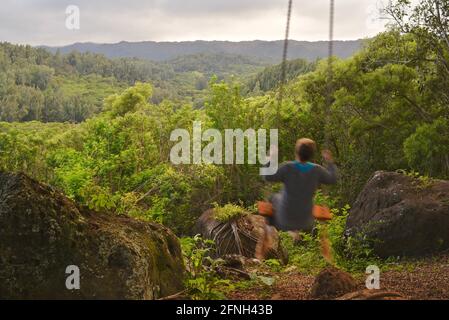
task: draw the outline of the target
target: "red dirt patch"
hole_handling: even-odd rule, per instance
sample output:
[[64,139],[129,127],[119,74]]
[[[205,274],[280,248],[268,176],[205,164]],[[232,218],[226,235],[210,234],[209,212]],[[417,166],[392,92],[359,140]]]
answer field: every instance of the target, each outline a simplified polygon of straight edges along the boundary
[[[405,298],[416,300],[449,300],[449,254],[445,254],[437,257],[423,259],[417,262],[413,262],[409,263],[409,268],[405,262],[400,269],[381,272],[380,279],[381,290],[395,292],[401,295]],[[260,284],[251,288],[239,289],[228,295],[229,299],[243,300],[247,299],[252,300],[306,300],[310,299],[309,291],[311,291],[315,277],[295,271],[287,273],[285,272],[272,275],[279,277],[271,288]],[[354,291],[365,289],[365,280],[362,274],[362,278],[357,278],[357,287]]]

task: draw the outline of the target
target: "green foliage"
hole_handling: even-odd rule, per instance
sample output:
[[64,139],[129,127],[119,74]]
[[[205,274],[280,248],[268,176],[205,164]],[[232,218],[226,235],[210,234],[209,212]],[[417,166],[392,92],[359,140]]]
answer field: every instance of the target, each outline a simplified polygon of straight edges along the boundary
[[[262,71],[260,72],[247,83],[247,90],[254,94],[258,94],[276,89],[280,84],[281,80],[282,68],[282,64],[267,67]],[[292,80],[302,75],[310,72],[314,70],[316,63],[311,63],[306,60],[302,59],[294,59],[296,60],[287,61],[285,66],[286,74],[286,81]]]
[[[148,102],[151,91],[151,85],[139,83],[120,94],[109,97],[106,103],[106,112],[77,126],[61,125],[41,125],[36,127],[42,131],[37,134],[31,125],[20,124],[16,125],[6,124],[2,125],[0,140],[1,152],[4,168],[11,171],[23,170],[61,189],[70,197],[96,210],[105,210],[129,215],[163,223],[179,234],[189,234],[199,215],[211,206],[212,201],[222,202],[223,189],[228,188],[223,167],[209,165],[195,166],[173,166],[169,161],[170,148],[174,144],[168,141],[172,130],[179,127],[191,128],[192,122],[201,116],[189,106],[178,107],[170,103],[165,103],[156,106]],[[50,127],[61,128],[53,138]],[[16,126],[31,130],[22,132],[14,130]]]
[[178,73],[193,72],[195,71],[202,75],[208,79],[215,75],[219,76],[219,78],[229,80],[235,76],[240,75],[247,77],[259,71],[266,66],[267,62],[256,58],[246,56],[220,53],[198,53],[200,54],[188,55],[182,55],[176,58],[169,60],[167,63],[173,67],[174,72]]
[[255,276],[253,273],[252,278],[253,280],[257,280],[263,284],[268,287],[270,287],[274,285],[276,281],[276,279],[272,277],[270,277],[259,275],[256,274]]
[[[213,79],[210,84],[210,91],[209,96],[205,104],[205,114],[209,120],[208,127],[214,128],[221,131],[223,136],[226,129],[232,128],[245,130],[250,128],[256,130],[264,127],[264,113],[270,107],[267,103],[267,98],[251,98],[245,99],[241,93],[241,88],[239,84],[235,82],[230,83],[218,82],[217,79]],[[231,165],[223,166],[225,176],[227,177],[229,185],[232,188],[224,191],[222,203],[235,203],[242,201],[245,206],[253,205],[256,200],[260,198],[261,188],[263,184],[258,174],[259,170],[257,166],[245,164],[241,165]],[[247,143],[245,143],[245,154],[247,154]]]
[[322,190],[318,190],[315,195],[314,199],[314,203],[317,205],[324,206],[329,208],[333,208],[337,206],[337,202],[335,198],[332,197],[327,194],[324,194]]
[[415,133],[405,140],[404,145],[404,153],[407,160],[411,167],[430,175],[437,173],[449,174],[449,123],[448,119],[439,118],[430,124],[424,124],[418,127]]
[[[448,129],[443,119],[448,119],[447,98],[440,95],[445,90],[439,84],[448,80],[446,75],[435,72],[436,65],[431,48],[421,51],[422,39],[412,34],[402,34],[394,29],[379,35],[366,43],[365,47],[351,58],[343,61],[334,58],[333,65],[334,74],[332,86],[333,90],[331,107],[327,106],[328,87],[328,65],[326,61],[319,62],[315,71],[302,76],[288,85],[284,105],[288,110],[284,116],[282,105],[281,111],[282,119],[280,140],[293,145],[295,137],[308,136],[317,141],[319,146],[324,144],[326,131],[332,148],[341,166],[341,176],[339,188],[331,195],[340,197],[342,203],[352,202],[366,181],[373,172],[380,169],[393,171],[399,168],[408,168],[413,167],[437,177],[448,177],[446,151]],[[281,155],[285,152],[285,147],[281,145]],[[301,123],[301,130],[296,124]]]
[[110,111],[113,117],[126,115],[126,113],[133,112],[140,108],[140,109],[144,108],[148,106],[148,101],[152,94],[152,86],[149,84],[139,83],[138,81],[134,86],[127,89],[119,95],[109,96],[105,103],[106,105],[105,111]]
[[186,286],[187,292],[192,299],[197,300],[214,300],[225,299],[225,293],[233,288],[229,280],[223,280],[218,277],[216,273],[216,268],[223,262],[220,260],[211,258],[214,252],[214,242],[210,240],[204,240],[198,235],[192,238],[182,238],[181,243],[188,275],[186,282]]
[[143,189],[146,190],[140,204],[150,207],[146,214],[148,218],[162,223],[170,227],[178,234],[190,234],[199,215],[205,210],[210,207],[212,199],[217,198],[220,194],[220,187],[215,184],[220,180],[224,179],[222,169],[212,166],[201,166],[187,171],[178,171],[173,167],[168,165],[164,165],[145,172],[142,178],[145,184]]
[[397,170],[397,172],[401,174],[405,175],[415,180],[414,185],[420,189],[425,189],[429,187],[434,183],[434,179],[426,175],[421,175],[420,173],[413,170],[409,171],[401,169]]
[[214,217],[217,221],[225,223],[230,221],[235,220],[241,217],[249,214],[249,213],[246,209],[241,206],[233,204],[227,204],[221,207],[217,204],[215,202],[214,207]]
[[62,145],[61,137],[67,131],[73,129],[74,125],[57,123],[44,124],[35,121],[26,123],[5,123],[0,122],[0,170],[19,172],[25,172],[40,180],[46,181],[54,175],[54,172],[48,168],[46,161],[46,155]]
[[320,248],[320,244],[318,239],[310,234],[302,234],[301,244],[296,243],[293,239],[289,234],[285,232],[281,232],[280,235],[281,243],[282,245],[288,253],[289,259],[289,264],[296,266],[300,272],[311,274],[316,274],[325,267],[327,263],[324,259],[321,254]]
[[272,271],[277,272],[278,272],[282,269],[282,265],[280,261],[277,259],[269,259],[264,261],[264,264],[269,267]]
[[[70,148],[65,149],[59,149],[49,152],[47,159],[47,162],[50,167],[54,168],[54,174],[53,183],[65,191],[68,196],[81,202],[84,189],[92,179],[93,173],[89,167],[86,158],[79,152]],[[100,209],[97,205],[96,209]]]
[[[369,242],[372,239],[367,239],[361,235],[355,237],[345,236],[344,232],[347,218],[349,214],[350,205],[346,205],[340,209],[333,209],[334,218],[331,221],[327,227],[328,235],[331,245],[333,253],[333,257],[336,265],[350,272],[364,272],[367,266],[372,265],[376,265],[380,266],[384,263],[374,255]],[[320,228],[324,228],[322,224]]]

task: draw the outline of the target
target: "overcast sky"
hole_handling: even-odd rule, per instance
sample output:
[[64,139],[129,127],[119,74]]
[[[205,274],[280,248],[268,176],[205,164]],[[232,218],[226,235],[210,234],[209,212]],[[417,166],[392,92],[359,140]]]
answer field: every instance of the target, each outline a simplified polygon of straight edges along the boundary
[[[259,39],[264,40],[277,40],[283,38],[288,0],[67,0],[1,0],[0,11],[0,41],[38,45],[62,45],[77,42],[93,42],[110,43],[122,41],[142,41],[146,40],[161,41],[209,40],[226,40],[235,41]],[[380,20],[378,10],[386,0],[336,0],[335,38],[343,40],[364,38],[372,36],[383,30],[383,26],[386,20]],[[291,30],[291,38],[298,40],[326,40],[328,35],[329,0],[294,0]],[[66,8],[70,5],[77,5],[80,11],[80,30],[70,30],[66,28]]]

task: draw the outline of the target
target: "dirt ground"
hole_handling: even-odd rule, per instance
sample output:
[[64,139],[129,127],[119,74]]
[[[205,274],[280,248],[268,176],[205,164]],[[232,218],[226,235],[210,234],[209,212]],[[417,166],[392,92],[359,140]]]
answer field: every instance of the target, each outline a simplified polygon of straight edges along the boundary
[[[438,257],[428,258],[418,261],[406,262],[381,273],[380,280],[381,289],[397,292],[409,299],[418,300],[430,300],[449,299],[449,253]],[[290,272],[283,272],[272,274],[277,279],[273,286],[258,285],[250,288],[239,289],[228,295],[228,299],[245,300],[243,299],[256,300],[307,300],[314,280],[313,276],[302,274],[296,271]],[[358,277],[360,290],[365,289],[364,284],[364,280],[363,275]]]

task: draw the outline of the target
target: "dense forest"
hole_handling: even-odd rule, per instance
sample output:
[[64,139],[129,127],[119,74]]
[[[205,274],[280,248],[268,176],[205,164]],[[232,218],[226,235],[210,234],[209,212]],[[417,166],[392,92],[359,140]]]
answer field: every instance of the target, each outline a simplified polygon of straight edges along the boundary
[[[280,65],[268,66],[267,62],[259,59],[226,54],[199,54],[182,56],[163,62],[126,58],[109,59],[100,54],[72,52],[67,54],[51,53],[43,49],[4,43],[0,44],[0,168],[9,172],[23,172],[62,191],[69,197],[91,209],[129,215],[168,226],[179,236],[191,235],[197,219],[205,210],[230,204],[252,210],[255,202],[265,197],[280,186],[267,186],[259,176],[259,167],[251,165],[173,165],[170,161],[170,150],[175,143],[169,139],[173,130],[183,128],[191,132],[193,121],[202,121],[203,130],[213,128],[223,131],[229,128],[280,128],[279,149],[281,161],[292,160],[296,138],[311,137],[322,147],[327,137],[342,174],[338,186],[318,194],[319,200],[334,208],[342,208],[346,212],[370,176],[377,170],[402,171],[416,176],[449,179],[449,43],[447,7],[436,15],[428,0],[411,11],[408,1],[397,1],[387,9],[394,22],[386,31],[367,41],[359,51],[347,59],[332,58],[333,76],[330,84],[328,60],[291,60],[286,64],[287,80],[281,106],[279,100]],[[332,97],[330,109],[327,97],[330,87]],[[344,223],[345,216],[341,216],[337,223]]]
[[[246,85],[246,89],[254,95],[261,95],[260,91],[271,91],[277,88],[281,82],[282,72],[282,64],[278,64],[280,65],[269,66],[247,81]],[[290,81],[297,78],[301,75],[310,72],[314,70],[317,64],[303,59],[295,59],[297,60],[286,61],[284,68],[285,68],[285,81],[289,82]]]
[[166,62],[155,62],[130,58],[120,58],[112,60],[100,54],[72,52],[65,55],[58,53],[52,54],[43,49],[2,43],[0,47],[0,70],[2,71],[0,81],[0,99],[1,103],[0,120],[10,122],[16,121],[67,122],[79,123],[100,112],[105,98],[110,95],[116,93],[137,82],[151,82],[154,88],[151,100],[155,105],[166,99],[183,103],[192,103],[196,108],[204,105],[204,90],[208,85],[209,80],[214,74],[219,79],[237,78],[244,82],[262,70],[268,64],[260,59],[221,54],[201,54],[182,56]]

